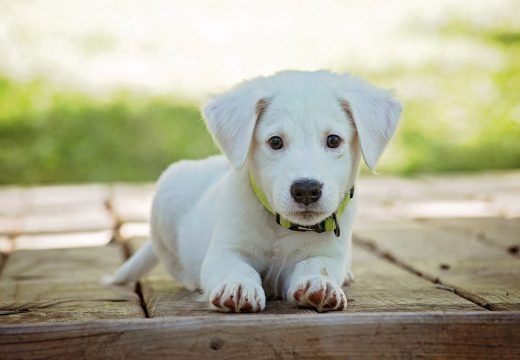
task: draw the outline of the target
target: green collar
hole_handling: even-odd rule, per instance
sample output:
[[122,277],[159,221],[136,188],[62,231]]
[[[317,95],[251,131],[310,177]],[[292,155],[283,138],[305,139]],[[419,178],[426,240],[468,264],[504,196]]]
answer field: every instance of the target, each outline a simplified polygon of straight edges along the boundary
[[320,233],[327,231],[334,231],[335,235],[339,238],[340,232],[338,221],[350,200],[354,194],[354,188],[353,186],[340,204],[335,213],[321,222],[311,226],[304,226],[292,223],[287,219],[276,213],[269,203],[267,198],[261,189],[253,175],[250,172],[250,180],[252,188],[257,198],[264,207],[267,210],[274,215],[278,224],[287,229],[294,231],[313,231]]

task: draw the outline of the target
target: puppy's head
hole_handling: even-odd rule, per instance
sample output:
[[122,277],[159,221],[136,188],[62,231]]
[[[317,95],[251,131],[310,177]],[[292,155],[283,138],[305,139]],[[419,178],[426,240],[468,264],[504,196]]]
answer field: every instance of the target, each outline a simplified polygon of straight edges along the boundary
[[213,99],[203,110],[207,124],[216,141],[236,169],[246,165],[257,180],[274,210],[292,222],[302,225],[313,225],[325,219],[336,210],[355,180],[361,152],[370,170],[374,169],[381,154],[396,128],[401,110],[400,104],[387,92],[376,88],[364,81],[355,77],[327,72],[305,72],[287,71],[245,82],[228,92]]

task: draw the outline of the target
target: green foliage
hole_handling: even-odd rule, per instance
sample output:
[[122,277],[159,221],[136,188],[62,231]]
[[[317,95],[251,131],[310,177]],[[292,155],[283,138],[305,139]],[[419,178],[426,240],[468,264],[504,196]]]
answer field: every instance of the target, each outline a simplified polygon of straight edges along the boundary
[[[439,31],[445,41],[466,41],[491,54],[498,64],[490,64],[480,61],[478,52],[470,54],[476,59],[461,66],[430,64],[416,68],[399,69],[379,76],[389,83],[402,81],[403,76],[421,85],[426,95],[416,94],[405,99],[403,118],[398,134],[383,158],[381,171],[412,175],[417,173],[447,171],[475,171],[487,169],[520,168],[520,32],[506,31],[499,29],[480,30],[454,20]],[[447,62],[451,54],[447,53]]]
[[39,81],[23,85],[16,85],[4,79],[0,83],[0,163],[0,183],[37,183],[103,181],[148,181],[156,178],[170,162],[183,158],[194,158],[206,156],[216,151],[202,121],[197,107],[189,104],[179,104],[167,98],[142,98],[125,94],[103,101],[76,94],[48,93]]

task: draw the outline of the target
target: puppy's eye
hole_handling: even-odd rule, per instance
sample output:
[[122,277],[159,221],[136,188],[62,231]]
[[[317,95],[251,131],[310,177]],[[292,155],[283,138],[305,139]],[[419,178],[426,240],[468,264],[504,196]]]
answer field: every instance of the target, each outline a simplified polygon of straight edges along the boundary
[[277,136],[272,136],[268,141],[269,145],[272,149],[277,150],[281,149],[283,146],[283,141],[281,137]]
[[339,136],[335,135],[329,135],[327,138],[327,147],[332,148],[337,148],[341,144],[342,140]]

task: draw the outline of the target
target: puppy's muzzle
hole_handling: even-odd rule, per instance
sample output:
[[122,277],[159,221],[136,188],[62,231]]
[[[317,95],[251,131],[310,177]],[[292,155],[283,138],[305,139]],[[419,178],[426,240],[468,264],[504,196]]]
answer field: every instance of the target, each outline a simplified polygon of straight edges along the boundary
[[300,179],[293,182],[291,186],[290,192],[292,197],[297,203],[301,203],[307,205],[314,202],[318,201],[321,197],[322,193],[322,184],[314,179]]

